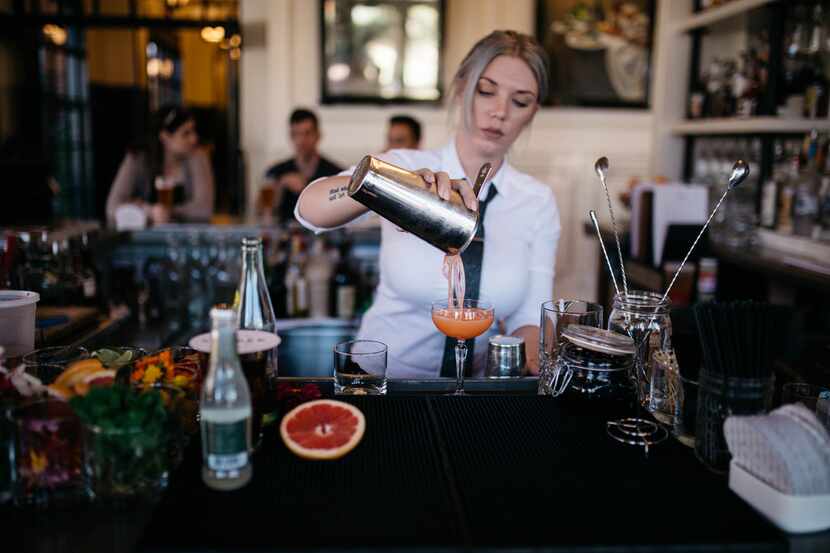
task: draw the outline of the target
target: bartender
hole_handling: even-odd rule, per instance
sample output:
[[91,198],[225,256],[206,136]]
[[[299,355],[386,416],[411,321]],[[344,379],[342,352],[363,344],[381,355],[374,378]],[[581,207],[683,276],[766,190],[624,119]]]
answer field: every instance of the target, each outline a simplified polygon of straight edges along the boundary
[[[478,262],[467,268],[467,297],[484,297],[494,303],[496,316],[510,334],[524,338],[530,371],[537,374],[540,304],[552,298],[555,256],[560,232],[559,214],[551,187],[512,167],[505,158],[518,137],[531,123],[548,89],[546,54],[533,37],[512,31],[496,31],[479,41],[466,56],[455,74],[451,97],[461,116],[456,134],[441,150],[394,150],[378,156],[395,165],[419,173],[427,185],[446,201],[452,188],[458,190],[469,209],[479,209],[484,231]],[[430,302],[447,297],[447,282],[442,273],[443,253],[410,233],[400,232],[386,219],[381,226],[380,279],[374,304],[363,317],[358,338],[380,340],[389,346],[388,376],[395,378],[425,378],[455,374],[452,340],[447,339],[432,325]],[[299,199],[295,215],[304,226],[318,232],[340,227],[362,216],[368,209],[347,195],[351,169],[336,176],[319,180],[306,187]],[[493,328],[477,339],[468,372],[475,375],[483,374],[488,338],[497,331]],[[484,183],[477,199],[470,184],[484,163],[492,163],[491,178]],[[471,290],[468,283],[479,280],[480,290]]]
[[208,222],[213,214],[214,202],[214,176],[207,154],[199,147],[195,119],[191,112],[178,106],[165,106],[155,114],[153,130],[147,145],[130,149],[121,164],[107,198],[106,210],[108,222],[113,225],[119,207],[125,204],[139,205],[153,224],[162,224],[175,221],[188,222]]

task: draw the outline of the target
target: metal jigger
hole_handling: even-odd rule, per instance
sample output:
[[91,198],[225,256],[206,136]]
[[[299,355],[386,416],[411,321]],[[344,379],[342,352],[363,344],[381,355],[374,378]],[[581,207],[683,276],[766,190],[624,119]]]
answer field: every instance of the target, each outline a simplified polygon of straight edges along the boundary
[[[666,439],[668,435],[666,429],[654,422],[638,417],[630,417],[607,422],[606,430],[609,436],[618,441],[626,444],[643,446],[646,457],[650,447]],[[729,192],[743,183],[749,174],[749,166],[744,160],[737,160],[733,166],[726,189],[709,216],[680,265],[663,295],[660,303],[664,302],[688,259],[719,208]],[[650,333],[645,333],[642,339],[646,340]],[[657,309],[652,315],[652,319],[657,315]],[[637,401],[638,407],[641,402]]]

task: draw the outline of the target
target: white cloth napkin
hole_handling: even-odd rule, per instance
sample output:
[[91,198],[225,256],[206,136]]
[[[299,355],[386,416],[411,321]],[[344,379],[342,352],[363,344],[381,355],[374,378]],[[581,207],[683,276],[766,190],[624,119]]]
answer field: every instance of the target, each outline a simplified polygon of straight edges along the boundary
[[747,416],[730,416],[724,423],[725,438],[734,461],[747,471],[781,492],[790,495],[813,495],[830,494],[830,435],[811,411],[801,404],[790,404],[773,411],[769,415]]

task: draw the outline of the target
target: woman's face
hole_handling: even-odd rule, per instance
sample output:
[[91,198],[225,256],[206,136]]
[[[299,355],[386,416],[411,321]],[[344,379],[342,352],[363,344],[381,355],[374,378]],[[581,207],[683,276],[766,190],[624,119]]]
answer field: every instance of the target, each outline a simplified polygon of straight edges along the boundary
[[160,139],[167,153],[179,158],[186,157],[193,152],[198,143],[198,135],[196,131],[195,122],[191,119],[182,124],[174,132],[169,132],[164,130],[160,132]]
[[532,71],[524,61],[517,57],[502,55],[493,59],[485,69],[476,85],[473,104],[472,128],[467,130],[472,134],[472,142],[485,156],[504,156],[526,125],[530,123],[538,108],[538,86]]

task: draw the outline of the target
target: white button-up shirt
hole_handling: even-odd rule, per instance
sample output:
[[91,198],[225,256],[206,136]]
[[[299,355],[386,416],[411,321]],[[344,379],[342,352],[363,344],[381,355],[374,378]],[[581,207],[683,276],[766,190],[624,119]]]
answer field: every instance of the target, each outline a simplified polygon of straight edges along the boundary
[[[560,231],[560,217],[552,189],[529,175],[519,172],[505,161],[491,180],[482,186],[478,198],[486,198],[492,183],[499,191],[487,207],[484,222],[484,250],[479,294],[494,303],[496,319],[504,322],[508,334],[525,325],[540,325],[540,304],[552,298],[555,258]],[[357,338],[378,340],[388,345],[388,378],[424,378],[440,376],[445,338],[432,323],[431,302],[448,298],[448,284],[442,273],[444,253],[414,235],[399,231],[394,224],[381,218],[380,277],[374,303],[363,317]],[[453,141],[442,149],[432,151],[410,150],[394,150],[378,156],[388,162],[409,170],[426,168],[435,172],[444,171],[453,179],[466,178]],[[485,367],[488,338],[498,332],[496,324],[475,340],[473,374],[482,375]],[[294,216],[305,227],[316,232],[331,230],[314,226],[299,216],[299,201]],[[351,175],[353,167],[340,175]]]

